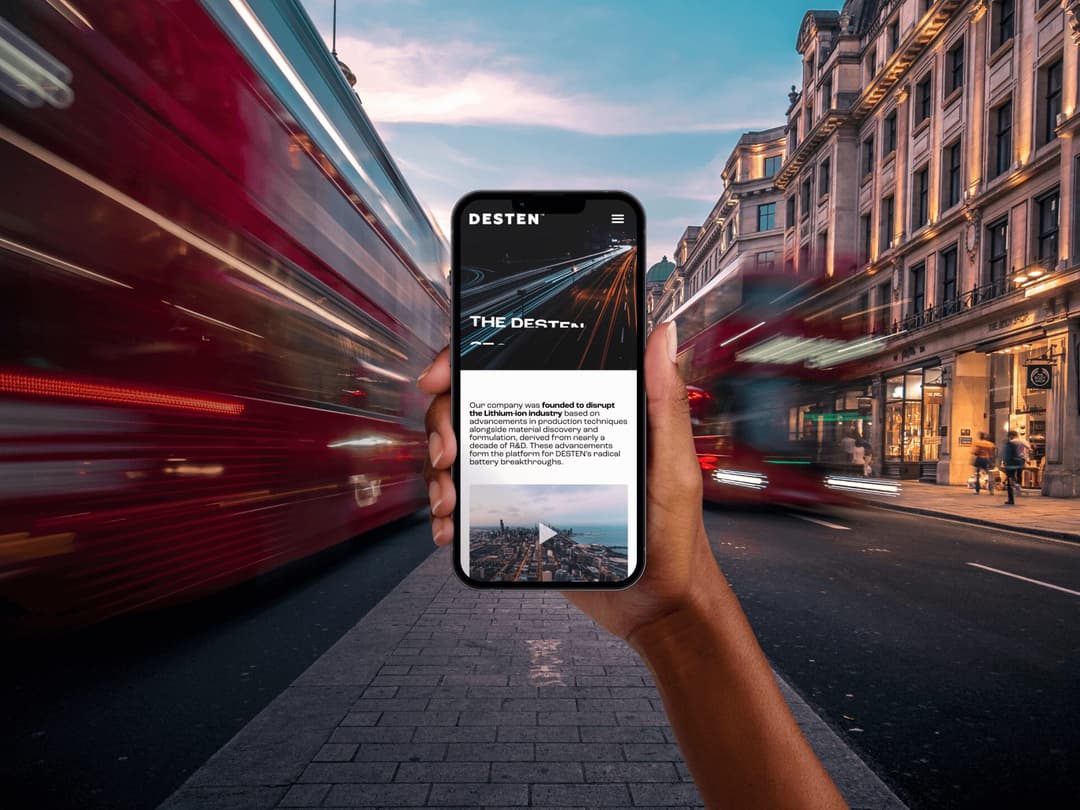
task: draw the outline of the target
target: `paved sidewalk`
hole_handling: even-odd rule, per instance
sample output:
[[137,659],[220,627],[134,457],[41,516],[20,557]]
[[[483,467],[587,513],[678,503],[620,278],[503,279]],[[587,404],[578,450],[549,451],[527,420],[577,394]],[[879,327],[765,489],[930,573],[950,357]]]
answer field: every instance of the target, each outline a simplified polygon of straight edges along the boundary
[[902,485],[902,494],[895,498],[873,498],[872,502],[882,507],[932,516],[957,518],[965,522],[1025,532],[1042,536],[1080,542],[1080,500],[1044,497],[1035,490],[1024,490],[1022,495],[1015,498],[1016,506],[1004,506],[1006,496],[999,487],[991,497],[984,489],[978,496],[965,486],[939,485],[905,481]]
[[[437,550],[323,656],[230,741],[162,805],[165,810],[383,806],[497,807],[700,806],[701,802],[676,746],[647,669],[625,644],[604,632],[555,593],[516,593],[468,590],[452,576],[450,549]],[[895,795],[782,680],[781,686],[801,727],[852,807],[879,810],[905,807]]]

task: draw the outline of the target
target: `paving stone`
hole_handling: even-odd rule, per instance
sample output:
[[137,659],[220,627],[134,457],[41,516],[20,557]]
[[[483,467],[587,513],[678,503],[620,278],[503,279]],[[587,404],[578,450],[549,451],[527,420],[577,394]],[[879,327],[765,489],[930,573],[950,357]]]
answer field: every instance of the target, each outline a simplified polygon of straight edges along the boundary
[[562,712],[538,712],[538,718],[540,725],[563,725],[586,726],[612,726],[617,725],[616,713],[610,712],[580,712],[575,710]]
[[615,784],[596,785],[582,784],[537,784],[532,787],[533,803],[557,806],[578,805],[590,807],[603,806],[629,806],[631,802],[629,791],[625,785]]
[[449,726],[456,725],[459,717],[459,712],[425,711],[386,711],[381,714],[377,724],[384,726],[403,726],[438,725]]
[[358,747],[356,744],[334,743],[329,743],[322,746],[319,752],[314,757],[313,761],[318,762],[346,762],[351,761]]
[[428,698],[369,698],[365,697],[355,702],[352,707],[352,712],[370,712],[377,713],[385,711],[407,711],[422,712],[428,708]]
[[579,729],[575,726],[499,726],[497,738],[500,742],[580,742]]
[[523,726],[536,724],[537,712],[525,712],[487,711],[488,712],[462,713],[460,719],[461,725],[516,725]]
[[354,757],[355,761],[374,762],[438,761],[445,759],[446,753],[446,745],[439,743],[413,743],[362,743]]
[[681,782],[677,784],[646,784],[633,783],[628,785],[635,805],[645,805],[657,807],[684,806],[704,806],[693,783]]
[[595,762],[584,764],[585,782],[619,782],[623,783],[638,782],[679,782],[680,778],[672,762]]
[[404,743],[413,739],[414,729],[409,727],[390,727],[386,726],[362,727],[341,726],[333,730],[328,743]]
[[324,807],[399,807],[422,806],[426,803],[430,789],[428,784],[396,784],[372,785],[338,784],[333,785],[324,802]]
[[495,743],[487,744],[449,743],[447,747],[446,756],[447,761],[529,761],[534,759],[534,745],[530,743]]
[[417,728],[412,738],[415,742],[493,742],[497,739],[496,734],[496,727],[490,726],[422,726]]
[[575,783],[584,781],[582,764],[574,762],[531,762],[527,763],[493,763],[491,769],[491,782],[537,783]]
[[647,712],[617,712],[616,717],[619,725],[626,726],[667,726],[668,722],[666,716],[661,712],[645,711]]
[[395,782],[447,783],[456,782],[473,782],[488,783],[492,765],[487,762],[404,762],[399,765],[394,778]]
[[682,757],[677,745],[673,744],[626,744],[622,746],[627,761],[679,761]]
[[537,743],[535,756],[538,761],[565,761],[576,762],[599,761],[622,761],[626,759],[620,744],[600,743]]
[[489,806],[524,806],[529,804],[529,787],[525,784],[433,784],[428,802],[430,806],[450,805],[459,805],[468,807]]
[[580,729],[581,741],[586,743],[599,742],[654,743],[662,743],[667,742],[662,729],[648,726],[585,726]]
[[330,784],[293,784],[279,803],[278,807],[317,807],[321,805],[323,800],[331,788]]
[[314,783],[378,783],[391,781],[396,766],[393,762],[359,762],[329,763],[313,762],[307,766],[298,781]]

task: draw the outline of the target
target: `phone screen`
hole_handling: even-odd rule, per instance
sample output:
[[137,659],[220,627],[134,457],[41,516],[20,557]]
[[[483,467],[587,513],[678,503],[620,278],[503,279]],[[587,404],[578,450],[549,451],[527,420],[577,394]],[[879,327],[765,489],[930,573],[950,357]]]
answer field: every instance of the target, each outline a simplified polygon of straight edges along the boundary
[[625,194],[477,194],[462,199],[454,214],[455,426],[459,440],[455,545],[459,572],[469,583],[550,587],[621,587],[635,580],[643,565],[643,289],[641,264],[643,217],[639,203]]

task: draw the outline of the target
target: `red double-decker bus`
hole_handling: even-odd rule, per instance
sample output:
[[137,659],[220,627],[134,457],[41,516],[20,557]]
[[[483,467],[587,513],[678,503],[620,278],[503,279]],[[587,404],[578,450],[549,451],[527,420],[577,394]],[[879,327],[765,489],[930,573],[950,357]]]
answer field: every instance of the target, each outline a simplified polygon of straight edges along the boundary
[[864,476],[864,466],[840,455],[844,436],[860,440],[869,433],[870,407],[840,413],[824,405],[845,380],[858,377],[858,359],[872,353],[875,340],[851,322],[799,316],[799,304],[826,283],[778,273],[731,275],[706,287],[674,313],[680,341],[678,363],[687,385],[697,453],[703,476],[704,498],[709,501],[763,503],[802,507],[851,504],[852,479]]
[[0,62],[0,539],[0,618],[15,626],[87,621],[220,588],[407,514],[422,504],[423,405],[412,381],[448,337],[445,242],[404,181],[345,78],[298,2],[135,0],[113,3],[28,2],[5,7],[0,33],[8,58]]

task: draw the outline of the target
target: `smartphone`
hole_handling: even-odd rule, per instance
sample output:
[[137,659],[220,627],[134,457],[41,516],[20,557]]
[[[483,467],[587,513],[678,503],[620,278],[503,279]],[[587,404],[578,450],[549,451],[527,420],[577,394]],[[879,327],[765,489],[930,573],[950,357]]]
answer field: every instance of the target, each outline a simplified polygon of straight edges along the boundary
[[644,335],[644,213],[638,201],[623,192],[484,191],[471,193],[458,202],[452,214],[452,418],[460,449],[452,472],[459,497],[455,514],[454,566],[465,583],[477,587],[585,589],[615,589],[631,585],[644,571],[645,398],[643,377]]

